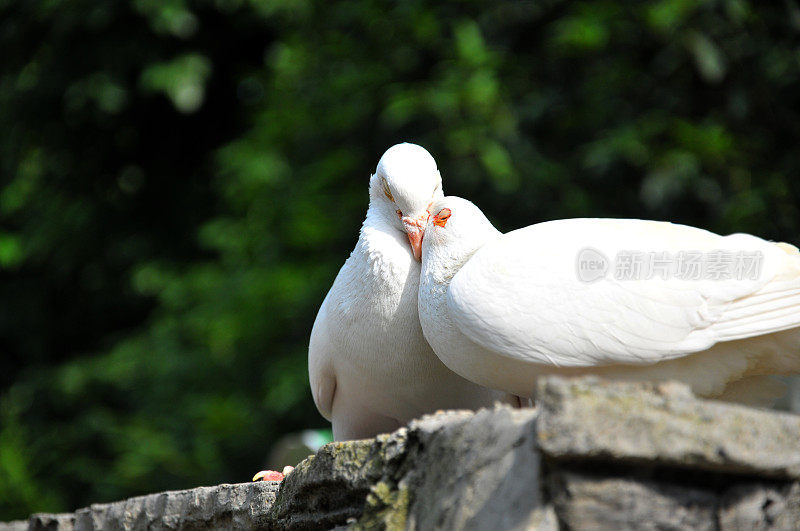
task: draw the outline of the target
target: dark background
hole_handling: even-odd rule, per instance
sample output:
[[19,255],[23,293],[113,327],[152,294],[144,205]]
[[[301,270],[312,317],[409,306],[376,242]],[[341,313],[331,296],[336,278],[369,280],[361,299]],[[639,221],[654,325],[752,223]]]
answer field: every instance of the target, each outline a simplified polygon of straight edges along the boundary
[[0,0],[0,495],[0,520],[22,517],[33,511],[59,511],[159,490],[249,480],[281,433],[327,425],[313,407],[306,376],[307,339],[318,305],[354,243],[366,208],[368,177],[385,148],[405,140],[425,145],[439,162],[446,193],[472,198],[503,231],[558,217],[605,216],[674,220],[725,233],[745,231],[798,244],[800,183],[800,8],[797,3],[732,0],[449,2],[422,0],[408,2],[268,0]]

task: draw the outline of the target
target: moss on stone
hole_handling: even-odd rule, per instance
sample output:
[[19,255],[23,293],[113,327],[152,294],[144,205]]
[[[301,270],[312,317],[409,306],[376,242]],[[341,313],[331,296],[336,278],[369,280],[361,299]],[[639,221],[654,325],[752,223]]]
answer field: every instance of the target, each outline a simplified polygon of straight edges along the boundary
[[412,497],[409,489],[404,486],[393,486],[385,481],[380,481],[372,487],[367,497],[363,517],[352,527],[357,530],[376,529],[385,529],[390,530],[405,529]]

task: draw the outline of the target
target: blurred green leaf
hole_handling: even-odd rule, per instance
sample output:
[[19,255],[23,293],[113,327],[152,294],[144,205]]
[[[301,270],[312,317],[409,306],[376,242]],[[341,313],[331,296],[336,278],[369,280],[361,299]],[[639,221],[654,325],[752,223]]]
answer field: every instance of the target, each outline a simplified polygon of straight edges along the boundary
[[725,59],[717,46],[706,36],[697,32],[691,32],[688,38],[688,45],[695,59],[696,64],[699,71],[702,76],[707,82],[714,83],[721,81],[725,74],[727,68]]
[[647,21],[654,29],[664,32],[672,31],[685,23],[689,16],[705,2],[693,0],[661,0],[652,3],[647,9]]
[[24,257],[24,254],[20,237],[16,235],[0,232],[0,268],[8,268],[13,267],[21,263]]
[[168,33],[181,38],[189,38],[197,31],[199,24],[197,17],[190,11],[185,0],[134,0],[133,4],[137,10],[148,18],[154,30],[158,32]]
[[205,95],[205,84],[211,73],[211,65],[207,58],[199,54],[186,54],[166,63],[159,63],[151,66],[142,72],[141,84],[146,90],[163,93],[169,97],[176,108],[183,113],[191,113],[197,111],[203,103]]
[[592,13],[585,16],[575,17],[563,19],[556,28],[555,41],[561,45],[580,50],[591,50],[602,48],[607,42],[609,37],[608,31],[602,21],[596,19]]

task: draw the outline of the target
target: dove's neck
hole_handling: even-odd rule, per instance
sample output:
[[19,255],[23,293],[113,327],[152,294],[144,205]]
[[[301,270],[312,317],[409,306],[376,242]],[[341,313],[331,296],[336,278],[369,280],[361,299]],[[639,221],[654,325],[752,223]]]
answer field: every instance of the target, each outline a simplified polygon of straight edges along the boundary
[[438,284],[448,285],[451,280],[472,257],[475,253],[488,243],[499,237],[503,234],[488,223],[486,227],[481,227],[482,231],[474,233],[470,239],[456,239],[445,244],[435,241],[423,241],[423,257],[421,274],[429,285]]
[[394,236],[401,236],[405,237],[401,227],[397,221],[397,214],[386,206],[383,202],[371,199],[365,219],[362,225],[361,232],[363,234],[365,230],[371,230],[380,231],[391,234]]
[[448,253],[446,249],[434,249],[426,248],[426,253],[422,262],[421,282],[425,287],[444,286],[445,289],[452,279],[475,252],[467,254],[460,255]]
[[[383,205],[377,206],[371,203],[364,222],[361,228],[359,238],[354,253],[361,257],[363,270],[357,273],[361,278],[365,289],[378,289],[385,290],[391,287],[402,289],[407,282],[413,282],[415,288],[419,276],[420,264],[414,259],[406,234],[397,227],[396,220],[390,217],[390,214],[396,218],[395,212],[387,213]],[[376,282],[376,286],[366,286],[372,281]]]
[[423,328],[427,336],[429,332],[425,329],[425,322],[437,322],[439,327],[447,328],[450,318],[447,309],[447,294],[450,282],[453,278],[481,247],[502,235],[493,226],[491,231],[487,230],[479,239],[468,243],[464,242],[460,245],[430,245],[424,246],[418,301],[419,310]]

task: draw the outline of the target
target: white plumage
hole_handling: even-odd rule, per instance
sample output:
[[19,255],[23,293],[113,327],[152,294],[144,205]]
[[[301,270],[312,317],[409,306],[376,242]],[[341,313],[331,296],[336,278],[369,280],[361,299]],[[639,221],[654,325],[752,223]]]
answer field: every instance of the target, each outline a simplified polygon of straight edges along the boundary
[[[477,383],[529,397],[537,375],[552,373],[571,375],[590,373],[614,378],[655,380],[678,379],[689,383],[698,394],[757,403],[774,396],[778,385],[764,379],[769,374],[800,372],[800,255],[794,246],[773,243],[743,233],[723,237],[701,229],[663,222],[615,219],[570,219],[537,224],[501,235],[471,202],[450,196],[433,204],[423,246],[423,267],[418,306],[424,334],[440,359],[455,372]],[[757,275],[748,270],[741,278],[704,271],[700,278],[678,278],[675,271],[640,272],[636,280],[611,271],[589,283],[576,270],[579,255],[589,247],[591,255],[612,262],[615,256],[640,253],[675,259],[685,253],[757,259]],[[443,222],[434,216],[446,208],[451,216]]]
[[399,144],[386,151],[370,179],[368,211],[355,248],[338,274],[318,313],[311,335],[309,350],[309,376],[315,402],[322,415],[332,421],[334,436],[337,440],[371,437],[378,433],[392,431],[416,417],[440,409],[488,407],[504,395],[471,383],[448,370],[435,355],[423,337],[417,310],[420,263],[414,258],[413,248],[418,249],[431,202],[442,197],[441,179],[434,160],[426,150],[413,144]]

